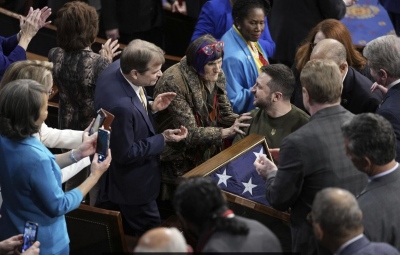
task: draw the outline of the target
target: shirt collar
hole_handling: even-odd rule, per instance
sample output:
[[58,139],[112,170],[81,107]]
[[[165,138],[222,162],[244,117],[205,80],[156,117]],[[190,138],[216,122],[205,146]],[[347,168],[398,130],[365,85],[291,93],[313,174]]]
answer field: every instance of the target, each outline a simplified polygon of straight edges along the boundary
[[334,255],[338,255],[348,246],[358,240],[362,238],[363,236],[363,234],[361,234],[349,240],[340,246],[338,250],[334,253]]
[[125,80],[128,82],[140,99],[139,92],[139,86],[137,86],[132,83],[126,78],[121,69],[120,67],[120,71]]
[[387,88],[388,89],[389,89],[395,85],[400,82],[400,79],[398,79],[388,85]]
[[397,163],[396,161],[396,165],[392,168],[386,171],[373,176],[369,177],[369,181],[368,179],[369,182],[375,179],[382,177],[391,173],[397,169],[399,165],[398,161]]

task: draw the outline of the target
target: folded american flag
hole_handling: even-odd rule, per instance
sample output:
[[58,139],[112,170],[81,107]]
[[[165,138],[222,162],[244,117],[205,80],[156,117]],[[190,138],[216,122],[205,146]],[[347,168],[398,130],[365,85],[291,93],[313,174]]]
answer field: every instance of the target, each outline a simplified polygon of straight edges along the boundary
[[265,154],[265,150],[262,144],[261,144],[244,153],[240,156],[226,165],[220,168],[209,175],[218,185],[221,189],[247,199],[269,206],[265,193],[265,182],[258,174],[253,165],[254,162],[259,154]]

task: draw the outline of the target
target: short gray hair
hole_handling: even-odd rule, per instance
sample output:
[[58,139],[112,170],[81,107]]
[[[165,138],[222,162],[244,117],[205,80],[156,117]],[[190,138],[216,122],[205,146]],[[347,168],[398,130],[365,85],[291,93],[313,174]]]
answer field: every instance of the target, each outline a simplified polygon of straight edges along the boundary
[[150,230],[143,235],[140,239],[137,245],[134,250],[135,253],[148,252],[186,252],[188,251],[186,241],[181,232],[179,232],[175,227],[169,228],[165,228],[161,227]]
[[377,72],[381,69],[385,70],[387,72],[389,77],[396,78],[400,78],[400,38],[394,35],[385,35],[377,38],[369,42],[366,46],[363,51],[363,55],[367,58],[368,64],[370,68]]
[[313,202],[312,211],[313,221],[319,224],[324,231],[337,238],[345,237],[357,230],[362,229],[362,214],[356,199],[353,194],[346,190],[338,188],[325,188],[317,193]]
[[366,157],[372,162],[377,165],[383,165],[392,161],[396,156],[397,140],[391,123],[383,117],[377,114],[369,113],[365,113],[354,116],[351,120],[344,123],[341,127],[344,138],[347,139],[347,144],[349,151],[359,158]]

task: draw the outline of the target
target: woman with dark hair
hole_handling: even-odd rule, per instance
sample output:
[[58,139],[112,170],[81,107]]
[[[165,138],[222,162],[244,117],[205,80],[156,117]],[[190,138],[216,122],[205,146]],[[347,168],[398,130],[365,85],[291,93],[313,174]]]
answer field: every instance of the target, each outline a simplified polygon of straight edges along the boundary
[[[116,52],[119,46],[117,39],[116,41],[107,40],[99,54],[93,52],[90,47],[95,40],[98,33],[98,15],[95,8],[83,2],[73,1],[65,4],[57,13],[55,24],[57,27],[57,43],[59,47],[51,49],[49,53],[49,61],[53,62],[54,66],[53,71],[53,79],[58,88],[59,96],[58,128],[65,129],[84,130],[91,122],[95,113],[94,104],[95,83],[100,73],[112,62],[113,58],[121,52]],[[82,171],[77,175],[66,183],[65,189],[68,190],[75,188],[88,174],[88,170]]]
[[221,151],[224,139],[233,136],[237,133],[243,134],[239,127],[249,126],[241,121],[251,118],[246,115],[240,117],[232,111],[231,105],[227,97],[225,87],[225,77],[221,68],[224,45],[223,41],[218,41],[210,35],[204,35],[191,43],[186,52],[186,56],[178,63],[166,70],[155,86],[155,97],[159,94],[166,92],[175,92],[176,96],[167,109],[159,113],[156,118],[158,133],[168,129],[174,129],[184,125],[188,130],[187,138],[177,143],[167,143],[166,148],[161,156],[161,160],[165,166],[164,177],[169,177],[174,181],[176,177],[180,176],[215,155]]
[[281,248],[280,243],[276,236],[267,228],[257,221],[246,219],[236,215],[228,208],[227,203],[218,185],[211,178],[198,176],[185,179],[178,187],[174,196],[173,202],[174,208],[179,218],[186,238],[189,244],[193,245],[195,252],[281,252]]
[[225,33],[221,39],[225,44],[225,54],[223,60],[223,70],[226,76],[227,84],[227,92],[234,112],[240,114],[254,109],[253,100],[253,95],[250,88],[255,84],[257,78],[260,72],[260,67],[268,64],[268,57],[264,50],[259,44],[259,40],[265,28],[264,20],[270,9],[269,0],[236,0],[232,8],[232,15],[234,22],[232,28]]
[[98,155],[95,154],[91,169],[91,175],[76,188],[65,194],[61,189],[61,173],[60,169],[94,153],[95,151],[97,135],[89,136],[78,149],[54,156],[33,134],[37,133],[47,117],[47,109],[48,95],[46,87],[33,80],[22,79],[11,82],[4,86],[0,93],[0,161],[2,165],[0,173],[0,183],[4,200],[0,210],[0,240],[22,233],[26,221],[36,222],[39,226],[38,239],[41,245],[40,250],[42,254],[69,254],[69,241],[64,214],[77,208],[80,204],[84,195],[92,188],[109,166],[111,159],[110,155],[102,163],[98,163]]
[[303,103],[301,90],[300,75],[301,72],[306,63],[310,60],[311,53],[315,45],[320,41],[327,38],[335,39],[344,45],[346,49],[347,60],[347,64],[368,78],[372,81],[374,81],[370,74],[366,59],[362,55],[354,46],[352,42],[351,34],[343,23],[335,19],[326,19],[317,24],[309,33],[307,37],[303,42],[303,43],[298,49],[295,56],[295,62],[292,68],[296,79],[296,86],[291,102],[302,110],[305,110]]

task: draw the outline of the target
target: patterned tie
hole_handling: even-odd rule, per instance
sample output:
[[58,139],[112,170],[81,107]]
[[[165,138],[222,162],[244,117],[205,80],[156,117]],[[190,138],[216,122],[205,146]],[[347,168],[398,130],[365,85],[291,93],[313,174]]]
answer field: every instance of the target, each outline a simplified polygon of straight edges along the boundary
[[146,97],[143,90],[143,87],[139,87],[139,95],[143,106],[147,113],[147,102]]

